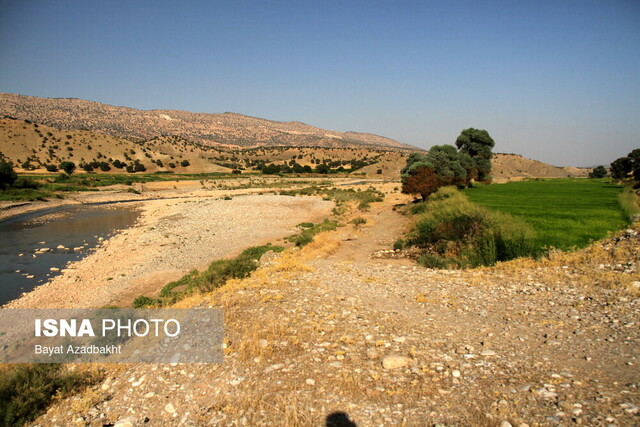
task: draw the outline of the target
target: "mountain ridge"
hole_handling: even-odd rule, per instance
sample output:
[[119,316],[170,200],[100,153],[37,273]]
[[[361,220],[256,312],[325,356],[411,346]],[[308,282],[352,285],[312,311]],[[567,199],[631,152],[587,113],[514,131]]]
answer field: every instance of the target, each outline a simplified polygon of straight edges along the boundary
[[89,130],[113,136],[137,140],[146,140],[163,135],[176,135],[208,146],[237,147],[247,148],[265,146],[306,146],[313,145],[321,147],[355,146],[411,150],[419,149],[379,135],[352,131],[342,132],[323,129],[297,121],[276,121],[233,112],[219,113],[207,113],[168,109],[142,110],[124,106],[117,106],[76,98],[45,98],[6,93],[0,93],[0,113],[10,117],[36,122],[63,130]]

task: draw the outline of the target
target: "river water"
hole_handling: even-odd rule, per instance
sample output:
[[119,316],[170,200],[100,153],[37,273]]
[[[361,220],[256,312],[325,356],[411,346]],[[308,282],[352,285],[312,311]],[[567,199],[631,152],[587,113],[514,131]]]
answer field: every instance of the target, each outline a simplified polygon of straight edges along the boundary
[[[130,227],[134,224],[140,212],[130,207],[112,205],[92,206],[83,205],[45,210],[19,216],[0,222],[0,305],[17,298],[22,294],[49,280],[60,272],[54,269],[64,269],[68,263],[82,258],[95,249],[101,238],[106,239],[120,230]],[[50,249],[42,252],[43,247]]]

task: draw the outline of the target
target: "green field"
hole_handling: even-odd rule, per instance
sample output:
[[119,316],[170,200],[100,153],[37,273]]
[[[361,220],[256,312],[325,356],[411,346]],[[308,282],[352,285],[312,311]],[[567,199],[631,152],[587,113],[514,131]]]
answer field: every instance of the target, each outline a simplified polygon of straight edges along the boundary
[[618,202],[618,196],[622,190],[621,186],[616,185],[607,180],[577,179],[551,179],[514,182],[503,184],[484,185],[468,189],[464,192],[472,202],[499,211],[505,212],[521,218],[532,226],[536,232],[534,248],[554,247],[565,250],[575,247],[585,247],[589,242],[606,236],[607,232],[622,229],[628,222]]

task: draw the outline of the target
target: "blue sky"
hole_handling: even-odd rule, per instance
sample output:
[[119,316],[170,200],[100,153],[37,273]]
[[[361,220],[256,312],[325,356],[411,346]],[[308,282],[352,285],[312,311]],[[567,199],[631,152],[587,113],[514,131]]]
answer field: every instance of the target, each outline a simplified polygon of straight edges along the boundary
[[330,130],[371,132],[424,148],[437,144],[453,144],[461,129],[472,127],[487,129],[496,142],[496,152],[511,152],[559,165],[587,165],[607,163],[640,146],[640,3],[636,1],[362,1],[45,1],[25,0],[17,2],[0,0],[0,91],[47,97],[73,97],[143,109],[169,108],[211,113],[231,111],[276,120],[297,120]]

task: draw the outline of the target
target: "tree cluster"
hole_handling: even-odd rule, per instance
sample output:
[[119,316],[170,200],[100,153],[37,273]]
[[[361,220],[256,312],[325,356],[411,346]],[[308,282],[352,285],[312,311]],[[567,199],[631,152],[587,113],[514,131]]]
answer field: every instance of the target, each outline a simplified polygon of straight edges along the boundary
[[626,156],[617,159],[611,163],[610,168],[611,177],[618,180],[622,180],[627,178],[631,175],[634,180],[640,185],[640,149],[635,149]]
[[601,165],[596,167],[590,172],[589,173],[589,178],[602,178],[606,177],[608,173],[605,167]]
[[451,145],[434,146],[428,153],[413,153],[408,157],[406,165],[401,172],[402,178],[402,192],[409,194],[418,194],[424,199],[437,191],[439,187],[454,185],[460,187],[468,186],[474,180],[485,182],[490,182],[492,150],[495,144],[493,140],[486,131],[470,128],[462,131],[456,142],[458,149]]

